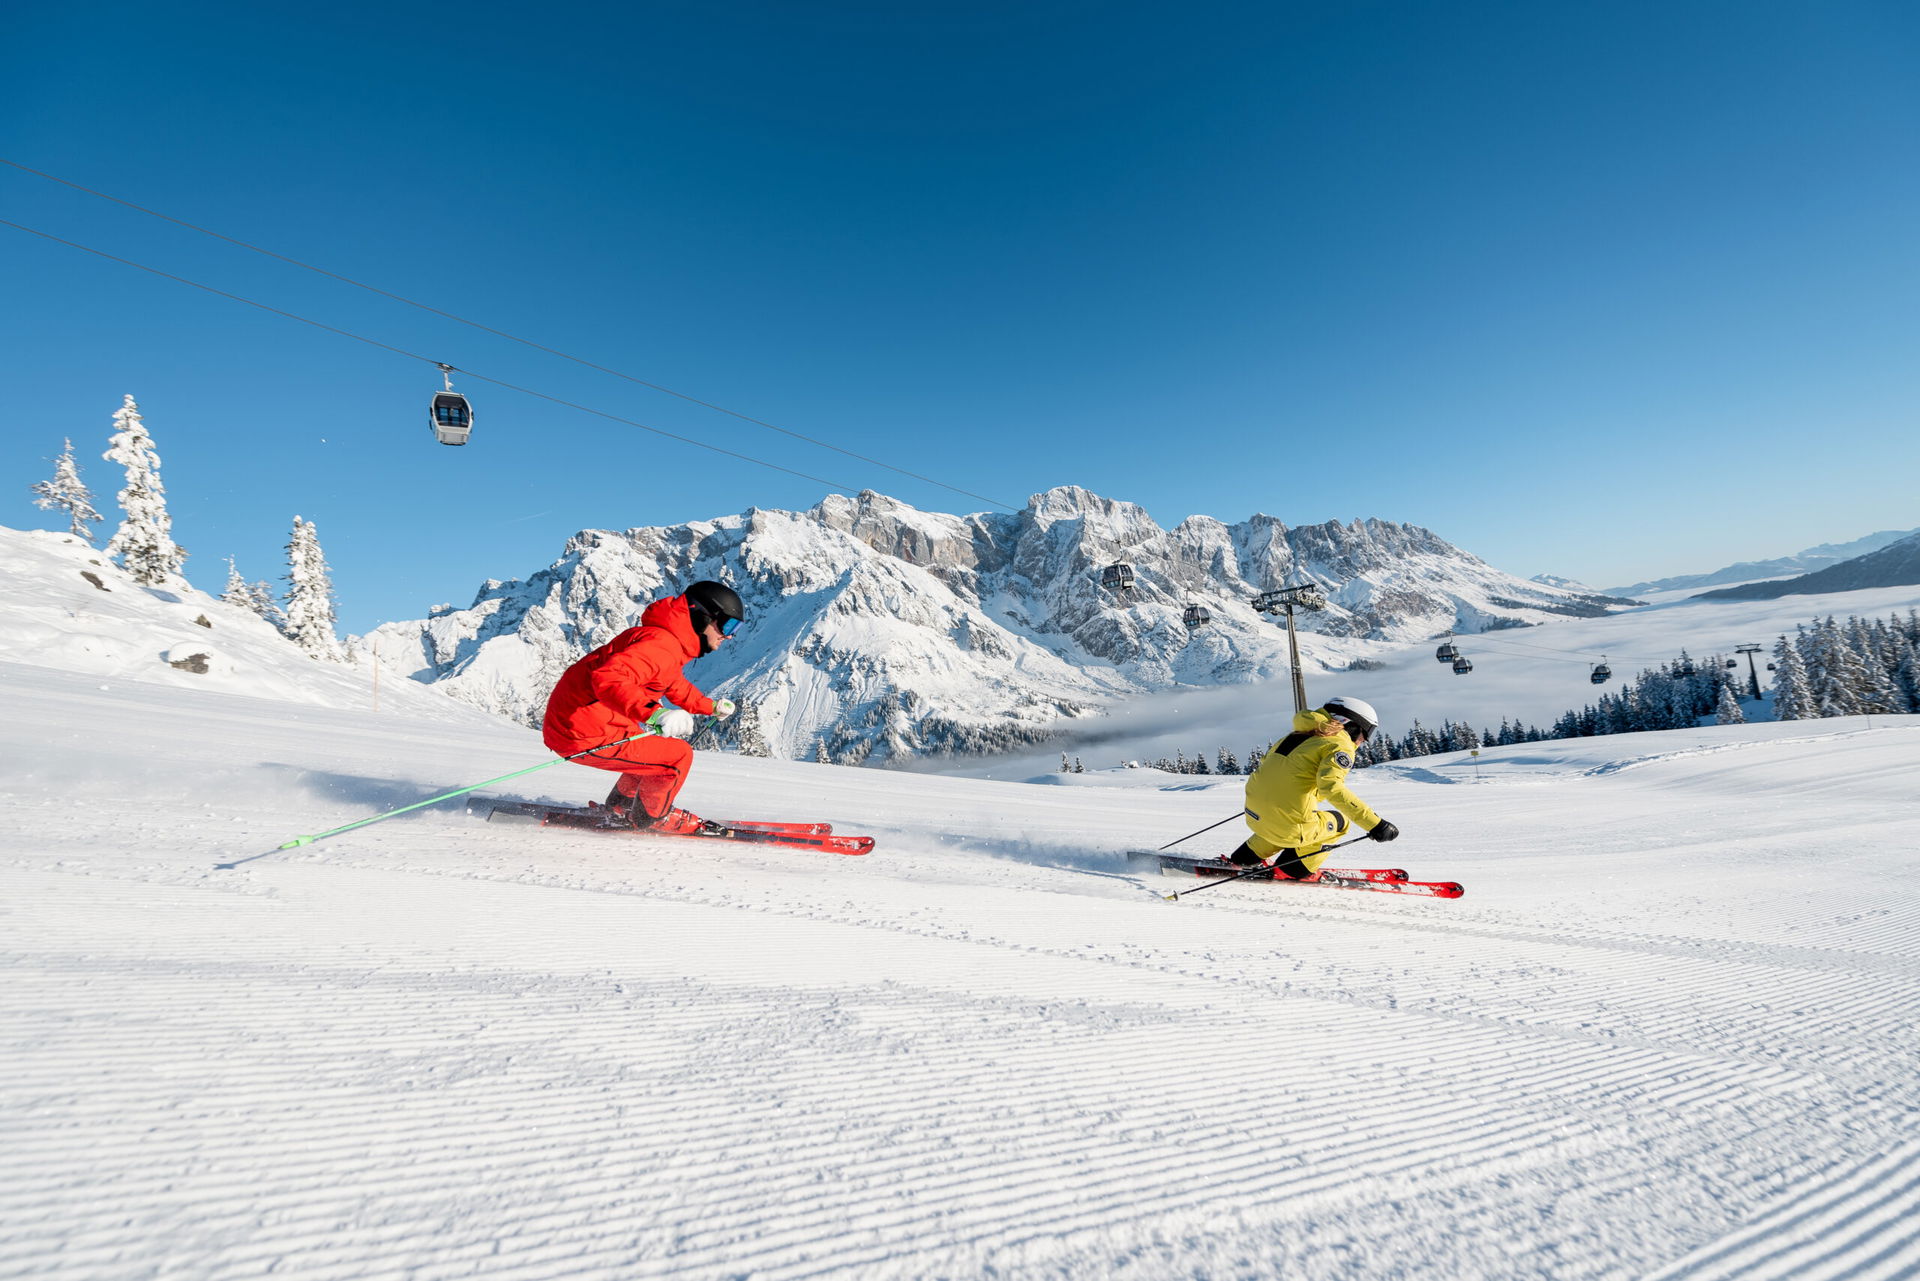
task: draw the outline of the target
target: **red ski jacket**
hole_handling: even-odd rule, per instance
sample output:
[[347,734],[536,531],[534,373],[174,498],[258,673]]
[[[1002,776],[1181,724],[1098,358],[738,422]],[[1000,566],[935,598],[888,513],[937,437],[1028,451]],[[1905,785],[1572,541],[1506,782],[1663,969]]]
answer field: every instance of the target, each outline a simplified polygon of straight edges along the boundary
[[684,596],[653,601],[643,613],[641,623],[581,658],[566,671],[551,694],[543,717],[543,737],[548,748],[563,756],[633,735],[664,699],[696,715],[710,715],[715,708],[711,700],[683,676],[683,666],[701,652]]

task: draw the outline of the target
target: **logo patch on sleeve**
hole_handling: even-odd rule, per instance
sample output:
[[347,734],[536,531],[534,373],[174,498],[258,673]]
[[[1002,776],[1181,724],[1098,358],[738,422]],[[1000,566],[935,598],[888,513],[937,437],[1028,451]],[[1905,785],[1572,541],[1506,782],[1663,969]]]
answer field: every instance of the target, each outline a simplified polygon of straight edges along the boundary
[[1350,769],[1353,763],[1352,758],[1349,754],[1343,751],[1336,751],[1333,757],[1334,764],[1343,769]]

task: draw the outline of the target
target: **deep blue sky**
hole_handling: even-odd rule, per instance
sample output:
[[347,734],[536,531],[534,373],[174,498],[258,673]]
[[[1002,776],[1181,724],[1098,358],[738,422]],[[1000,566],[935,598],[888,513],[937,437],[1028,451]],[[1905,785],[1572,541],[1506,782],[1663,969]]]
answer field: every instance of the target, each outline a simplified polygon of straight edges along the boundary
[[[1063,482],[1144,504],[1160,522],[1267,511],[1293,524],[1369,516],[1420,523],[1513,573],[1563,573],[1603,586],[1919,524],[1920,9],[1908,3],[1027,3],[433,6],[402,2],[285,8],[252,4],[13,6],[0,33],[0,155],[1010,504]],[[543,567],[576,528],[654,524],[816,502],[828,488],[468,380],[479,427],[465,450],[435,446],[424,424],[432,368],[0,227],[2,524],[48,527],[25,493],[69,435],[105,511],[120,478],[99,456],[122,393],[135,394],[159,443],[177,534],[196,585],[219,591],[231,553],[249,578],[279,577],[292,516],[316,520],[350,631]],[[14,170],[0,167],[0,216],[455,364],[932,510],[979,511],[985,504],[548,357]]]

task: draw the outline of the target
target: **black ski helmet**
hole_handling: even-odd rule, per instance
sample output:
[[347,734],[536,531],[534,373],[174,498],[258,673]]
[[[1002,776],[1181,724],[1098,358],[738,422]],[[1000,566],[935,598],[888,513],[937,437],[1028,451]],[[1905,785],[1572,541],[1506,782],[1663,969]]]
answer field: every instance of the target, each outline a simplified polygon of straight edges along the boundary
[[1369,738],[1378,729],[1378,716],[1371,704],[1357,698],[1335,697],[1327,702],[1322,709],[1326,714],[1346,723],[1355,736],[1362,739]]
[[684,592],[684,598],[688,603],[691,621],[697,633],[704,631],[708,623],[731,619],[737,623],[744,621],[744,608],[742,600],[734,590],[722,583],[708,580],[694,583]]

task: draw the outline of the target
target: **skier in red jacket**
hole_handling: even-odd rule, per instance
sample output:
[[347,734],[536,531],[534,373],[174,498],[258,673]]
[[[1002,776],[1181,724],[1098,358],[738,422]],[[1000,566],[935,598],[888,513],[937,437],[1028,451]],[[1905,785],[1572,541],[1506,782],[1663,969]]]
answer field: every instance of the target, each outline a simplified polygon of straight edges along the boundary
[[[743,622],[743,605],[735,590],[715,581],[694,582],[682,595],[653,601],[642,614],[641,622],[577,661],[565,672],[548,700],[543,721],[544,742],[557,754],[621,774],[605,804],[636,827],[671,833],[699,831],[704,820],[672,805],[688,773],[694,752],[684,740],[694,729],[693,715],[731,716],[736,706],[729,700],[712,700],[686,679],[682,669],[693,658],[713,652]],[[628,742],[618,741],[646,730],[652,733]]]

